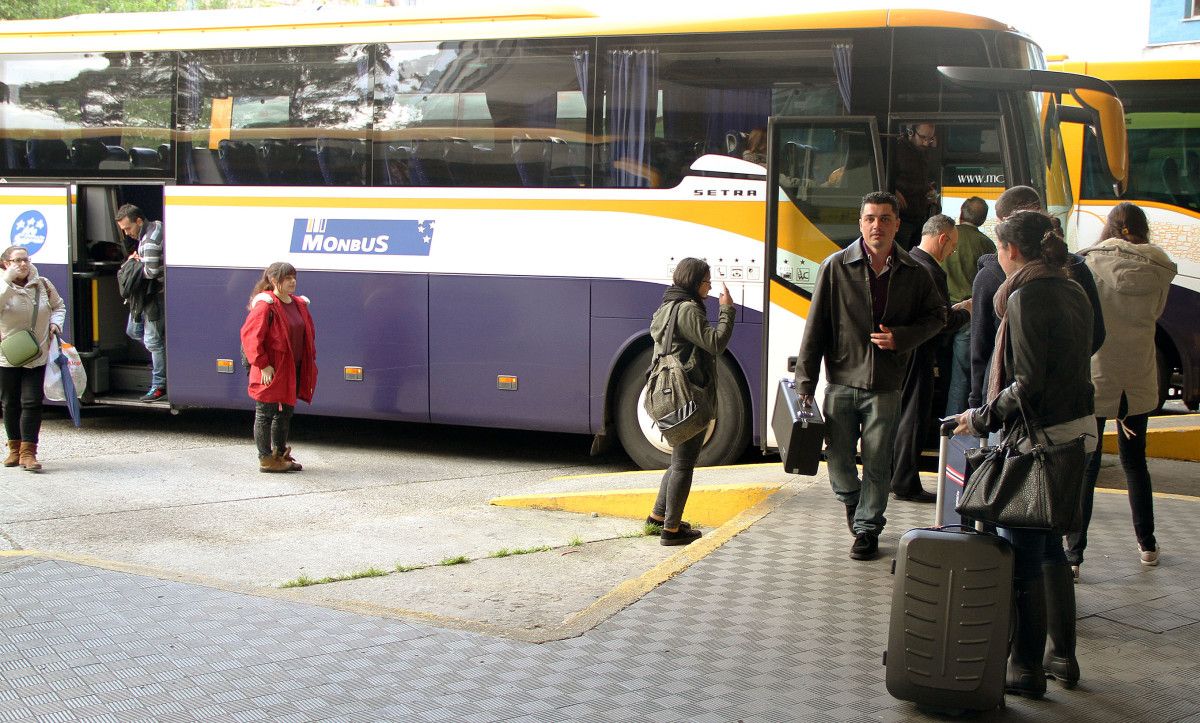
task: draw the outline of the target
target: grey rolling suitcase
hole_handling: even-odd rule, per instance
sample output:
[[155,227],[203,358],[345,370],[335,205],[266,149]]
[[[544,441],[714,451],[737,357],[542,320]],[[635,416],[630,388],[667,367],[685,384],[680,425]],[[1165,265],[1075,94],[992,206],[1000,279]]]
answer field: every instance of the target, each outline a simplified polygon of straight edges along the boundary
[[901,537],[893,570],[894,582],[888,646],[885,656],[887,691],[896,698],[916,703],[918,707],[951,713],[989,710],[1003,706],[1012,609],[1013,550],[1006,540],[965,526],[942,527],[942,498],[945,493],[948,438],[945,433],[940,438],[938,492],[934,528],[911,529]]
[[780,381],[772,417],[772,426],[785,469],[790,474],[815,475],[818,471],[825,434],[824,420],[817,405],[806,406],[800,403],[793,378],[785,378]]

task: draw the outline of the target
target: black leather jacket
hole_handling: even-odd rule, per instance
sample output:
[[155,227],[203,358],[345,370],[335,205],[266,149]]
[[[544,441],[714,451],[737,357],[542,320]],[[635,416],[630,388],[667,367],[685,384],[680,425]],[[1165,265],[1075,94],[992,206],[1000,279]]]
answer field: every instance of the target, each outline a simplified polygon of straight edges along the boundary
[[1012,294],[1008,302],[1008,339],[1004,353],[1008,384],[993,401],[975,410],[970,421],[977,431],[996,431],[1020,419],[1019,394],[1025,403],[1030,423],[1044,428],[1094,414],[1094,395],[1090,372],[1090,360],[1092,352],[1093,317],[1090,302],[1080,285],[1069,278],[1043,278],[1031,281]]
[[819,268],[796,368],[797,393],[811,395],[815,393],[823,358],[830,383],[874,391],[896,391],[901,390],[911,351],[943,329],[946,318],[946,307],[929,274],[899,246],[894,246],[893,268],[889,272],[887,304],[881,322],[893,332],[896,350],[882,350],[870,342],[869,335],[875,331],[868,268],[869,260],[864,253],[860,239],[825,259]]

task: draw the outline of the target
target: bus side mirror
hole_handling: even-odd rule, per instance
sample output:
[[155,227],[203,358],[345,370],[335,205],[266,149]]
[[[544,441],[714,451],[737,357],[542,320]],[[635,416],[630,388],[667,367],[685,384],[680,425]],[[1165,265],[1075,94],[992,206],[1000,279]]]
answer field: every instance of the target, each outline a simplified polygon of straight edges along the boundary
[[1082,74],[1032,69],[963,67],[957,66],[938,66],[938,72],[949,82],[965,88],[1020,92],[1067,93],[1088,116],[1068,111],[1065,117],[1062,112],[1067,106],[1059,105],[1060,121],[1086,122],[1096,134],[1105,163],[1119,195],[1126,187],[1128,176],[1128,151],[1123,108],[1112,85],[1103,80]]
[[[1070,97],[1077,102],[1087,118],[1086,123],[1096,135],[1098,149],[1114,183],[1114,189],[1119,197],[1125,191],[1128,180],[1128,147],[1124,111],[1120,100],[1114,95],[1092,89],[1076,88],[1070,91]],[[1074,119],[1061,114],[1062,109],[1070,106],[1060,106],[1060,121],[1079,122]]]

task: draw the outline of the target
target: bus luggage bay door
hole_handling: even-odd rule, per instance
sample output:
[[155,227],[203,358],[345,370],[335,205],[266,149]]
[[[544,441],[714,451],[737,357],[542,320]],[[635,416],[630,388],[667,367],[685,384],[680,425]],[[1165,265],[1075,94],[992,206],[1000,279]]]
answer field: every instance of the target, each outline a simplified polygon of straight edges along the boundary
[[874,116],[842,116],[838,117],[772,117],[768,124],[768,183],[765,234],[767,276],[764,284],[763,381],[761,412],[762,449],[777,448],[769,414],[773,408],[780,378],[794,376],[794,363],[801,341],[820,261],[859,238],[859,207],[863,196],[882,187],[880,141]]

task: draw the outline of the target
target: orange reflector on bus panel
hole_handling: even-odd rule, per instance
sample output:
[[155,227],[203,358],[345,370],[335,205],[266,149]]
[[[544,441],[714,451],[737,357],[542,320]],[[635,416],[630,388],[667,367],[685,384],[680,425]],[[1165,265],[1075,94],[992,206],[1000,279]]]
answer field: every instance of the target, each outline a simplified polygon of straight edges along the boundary
[[363,381],[363,368],[360,366],[344,366],[344,379],[348,381]]
[[513,375],[497,375],[497,388],[500,390],[514,391],[518,390],[518,377]]
[[230,374],[234,373],[234,361],[231,359],[222,359],[220,358],[216,360],[216,369],[217,373]]

